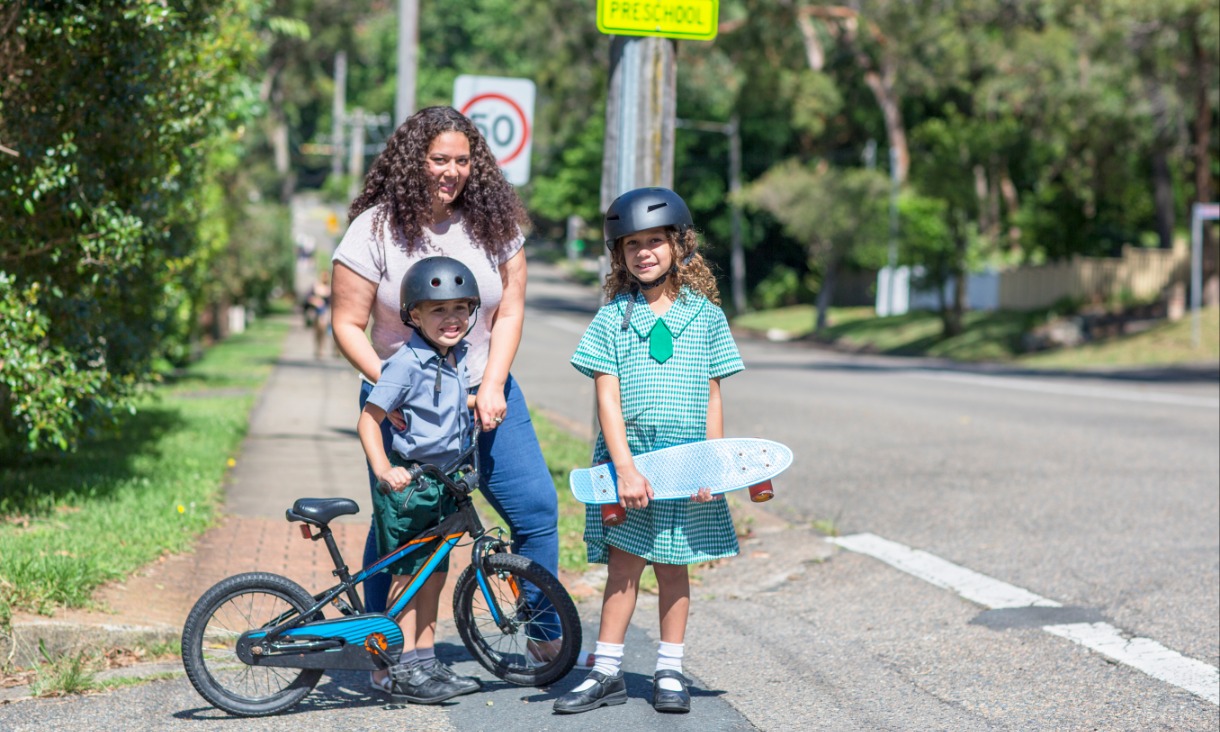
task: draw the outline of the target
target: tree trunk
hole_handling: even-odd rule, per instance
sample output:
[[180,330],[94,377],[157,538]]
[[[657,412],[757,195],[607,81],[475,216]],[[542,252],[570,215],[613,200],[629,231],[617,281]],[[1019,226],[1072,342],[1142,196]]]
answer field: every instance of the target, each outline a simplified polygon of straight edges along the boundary
[[1174,208],[1172,180],[1168,162],[1166,149],[1159,143],[1152,153],[1152,179],[1154,196],[1156,227],[1160,249],[1171,249],[1173,244]]
[[821,335],[828,326],[828,310],[832,303],[840,257],[832,249],[828,255],[821,285],[817,299],[817,310],[815,324],[815,335]]
[[954,223],[951,232],[954,243],[954,259],[950,267],[954,281],[953,302],[949,307],[942,309],[943,337],[948,338],[960,335],[964,329],[963,321],[966,308],[967,286],[966,258],[968,247],[967,237],[960,223]]
[[1008,245],[1010,250],[1014,252],[1019,249],[1021,241],[1021,230],[1017,223],[1020,204],[1018,192],[1012,180],[1008,167],[1004,165],[1000,170],[999,186],[1003,198],[1009,224],[1007,231]]
[[[866,84],[872,92],[883,114],[889,146],[897,152],[896,177],[899,184],[905,183],[909,169],[910,153],[898,95],[895,89],[898,69],[898,61],[891,44],[875,23],[861,20],[856,9],[840,6],[813,6],[797,8],[797,18],[810,67],[816,71],[821,69],[826,56],[808,18],[815,17],[826,23],[838,23],[841,29],[840,37],[849,53],[851,53],[862,73]],[[879,65],[856,42],[857,29],[863,23],[867,30],[883,49]]]
[[[1208,98],[1209,87],[1213,82],[1211,76],[1214,72],[1210,65],[1207,53],[1200,40],[1200,18],[1196,16],[1193,23],[1191,41],[1194,60],[1192,71],[1195,84],[1195,105],[1193,145],[1194,158],[1195,200],[1201,203],[1212,202],[1214,194],[1212,187],[1210,152],[1213,113]],[[1220,270],[1218,266],[1217,243],[1213,226],[1203,226],[1203,271],[1204,285],[1202,289],[1204,306],[1215,306],[1220,303]]]

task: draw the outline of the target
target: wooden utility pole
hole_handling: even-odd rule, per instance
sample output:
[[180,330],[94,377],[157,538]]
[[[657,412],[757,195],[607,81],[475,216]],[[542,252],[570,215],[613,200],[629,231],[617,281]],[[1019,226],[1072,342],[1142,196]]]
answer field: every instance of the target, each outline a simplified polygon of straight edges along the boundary
[[363,189],[364,179],[365,114],[363,108],[355,108],[351,119],[349,159],[349,182],[348,199],[352,201]]
[[613,200],[626,191],[645,186],[673,187],[674,133],[676,101],[676,66],[674,41],[666,38],[613,36],[611,50],[611,74],[607,101],[605,142],[600,200],[601,210],[605,211]]
[[343,170],[344,132],[345,119],[347,60],[345,51],[338,51],[335,56],[334,91],[332,102],[332,147],[331,172],[336,178],[341,175]]
[[399,0],[398,25],[396,94],[394,126],[399,126],[415,111],[416,99],[416,81],[418,62],[418,34],[419,0]]

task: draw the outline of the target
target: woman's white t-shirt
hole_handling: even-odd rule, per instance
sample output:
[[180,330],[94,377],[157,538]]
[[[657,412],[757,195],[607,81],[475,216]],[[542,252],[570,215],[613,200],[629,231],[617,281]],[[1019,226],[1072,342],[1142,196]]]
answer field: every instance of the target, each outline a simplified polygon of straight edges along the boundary
[[503,288],[499,267],[519,251],[524,243],[520,234],[500,259],[494,257],[472,240],[464,225],[464,219],[459,212],[435,230],[424,228],[428,240],[413,254],[408,255],[401,232],[391,232],[387,215],[379,236],[374,235],[373,220],[377,206],[362,213],[353,221],[333,254],[332,262],[341,263],[363,278],[376,284],[377,288],[371,315],[371,341],[375,351],[383,361],[398,350],[409,337],[411,330],[400,321],[400,283],[410,266],[421,259],[432,256],[447,256],[462,262],[474,273],[479,289],[481,303],[474,326],[466,338],[468,343],[467,362],[472,387],[481,383],[488,357],[491,326],[502,298]]

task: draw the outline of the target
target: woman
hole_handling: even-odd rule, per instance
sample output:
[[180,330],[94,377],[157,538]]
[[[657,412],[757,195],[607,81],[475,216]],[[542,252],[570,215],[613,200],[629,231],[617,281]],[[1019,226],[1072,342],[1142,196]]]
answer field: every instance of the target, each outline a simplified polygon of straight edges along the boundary
[[[486,142],[471,121],[450,107],[431,107],[419,111],[398,128],[371,167],[363,191],[348,208],[351,224],[333,257],[332,294],[332,329],[340,351],[362,375],[360,409],[380,374],[382,360],[394,353],[411,333],[399,318],[400,281],[413,262],[439,254],[461,261],[474,272],[483,304],[467,339],[470,345],[467,357],[477,419],[485,433],[480,440],[482,491],[511,530],[514,552],[530,558],[558,576],[557,496],[522,394],[509,371],[522,334],[526,278],[522,228],[528,221],[522,202],[502,175]],[[389,577],[383,573],[365,583],[368,610],[384,613]],[[364,554],[365,567],[377,560],[375,536],[371,529]],[[389,425],[382,422],[383,442],[390,448]],[[364,334],[372,318],[371,339]],[[375,479],[370,470],[370,487],[375,490]],[[453,674],[438,664],[439,674]],[[545,655],[545,646],[533,649]]]

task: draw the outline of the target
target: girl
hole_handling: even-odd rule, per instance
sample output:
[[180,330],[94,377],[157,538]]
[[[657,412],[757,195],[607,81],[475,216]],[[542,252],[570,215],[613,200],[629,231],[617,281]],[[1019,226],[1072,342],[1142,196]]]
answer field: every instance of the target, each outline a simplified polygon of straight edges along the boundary
[[612,527],[602,526],[599,506],[587,506],[585,537],[589,561],[609,564],[594,666],[586,681],[554,702],[555,712],[574,713],[626,702],[626,690],[621,667],[625,634],[636,603],[641,572],[651,562],[658,582],[661,637],[651,702],[657,711],[685,713],[691,708],[688,683],[682,672],[684,637],[690,601],[688,565],[738,554],[738,544],[726,502],[713,499],[706,487],[686,501],[652,501],[652,486],[634,467],[633,456],[673,445],[723,437],[720,379],[744,369],[719,303],[715,280],[696,249],[696,237],[688,207],[676,193],[660,187],[628,191],[613,202],[605,217],[605,236],[613,264],[604,289],[611,301],[598,312],[579,344],[571,364],[595,381],[601,430],[594,451],[594,462],[612,461],[617,473],[620,504],[626,508],[627,521]]

